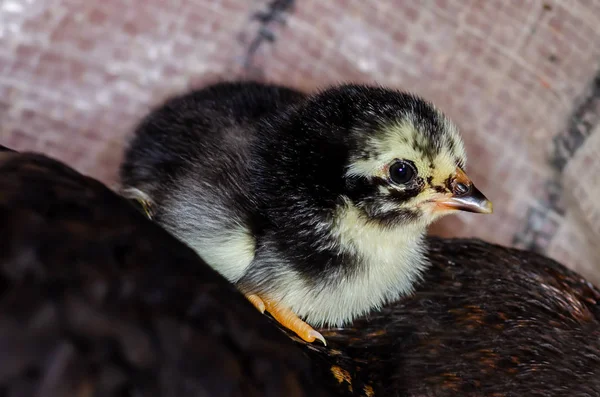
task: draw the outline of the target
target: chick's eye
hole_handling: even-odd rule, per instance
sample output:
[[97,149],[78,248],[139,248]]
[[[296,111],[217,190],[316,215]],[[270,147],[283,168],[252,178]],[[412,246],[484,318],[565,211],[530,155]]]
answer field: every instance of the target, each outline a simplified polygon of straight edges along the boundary
[[406,184],[413,180],[416,175],[416,171],[412,165],[405,161],[397,161],[390,165],[389,170],[390,179],[397,184]]

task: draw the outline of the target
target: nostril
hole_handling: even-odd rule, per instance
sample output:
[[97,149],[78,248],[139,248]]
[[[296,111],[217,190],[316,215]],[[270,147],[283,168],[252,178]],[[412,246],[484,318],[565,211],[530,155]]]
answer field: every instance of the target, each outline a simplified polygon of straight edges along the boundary
[[467,194],[470,190],[470,186],[460,182],[454,184],[453,192],[454,194],[459,196]]

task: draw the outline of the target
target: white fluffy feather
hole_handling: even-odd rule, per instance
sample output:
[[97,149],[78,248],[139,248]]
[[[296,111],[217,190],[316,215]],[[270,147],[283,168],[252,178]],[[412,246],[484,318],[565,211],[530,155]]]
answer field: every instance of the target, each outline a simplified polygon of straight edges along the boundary
[[349,277],[329,274],[329,279],[321,280],[322,289],[307,285],[301,276],[293,271],[293,267],[281,263],[281,258],[270,251],[274,255],[260,258],[264,261],[271,262],[274,268],[278,268],[277,283],[286,287],[276,289],[282,292],[272,297],[277,301],[286,306],[313,326],[340,326],[412,291],[412,287],[428,264],[423,255],[423,238],[426,226],[417,224],[386,229],[365,219],[357,208],[349,204],[341,208],[331,231],[335,247],[331,247],[341,252],[346,251],[361,258],[361,263],[356,271]]

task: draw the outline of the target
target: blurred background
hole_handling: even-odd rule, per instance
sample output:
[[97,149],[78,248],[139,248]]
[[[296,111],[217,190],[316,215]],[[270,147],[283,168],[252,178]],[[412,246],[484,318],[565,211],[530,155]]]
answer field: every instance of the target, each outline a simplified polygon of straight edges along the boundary
[[458,215],[433,226],[431,233],[447,236],[475,236],[496,243],[534,250],[551,256],[600,284],[600,165],[600,0],[430,0],[424,1],[394,0],[269,0],[0,0],[0,143],[18,150],[34,150],[59,158],[80,171],[115,186],[123,145],[138,120],[168,96],[221,79],[250,78],[286,84],[299,89],[312,90],[339,82],[371,82],[412,91],[432,100],[460,126],[469,152],[468,174],[494,203],[493,216]]

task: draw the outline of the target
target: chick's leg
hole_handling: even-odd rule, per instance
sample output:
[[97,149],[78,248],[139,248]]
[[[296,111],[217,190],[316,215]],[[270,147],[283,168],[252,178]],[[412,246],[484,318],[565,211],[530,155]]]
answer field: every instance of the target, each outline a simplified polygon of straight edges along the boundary
[[271,300],[259,297],[258,295],[253,294],[245,296],[262,314],[266,309],[273,317],[273,318],[286,328],[292,331],[305,341],[310,343],[318,339],[326,346],[326,342],[323,336],[309,325],[303,321],[289,309],[281,306]]

